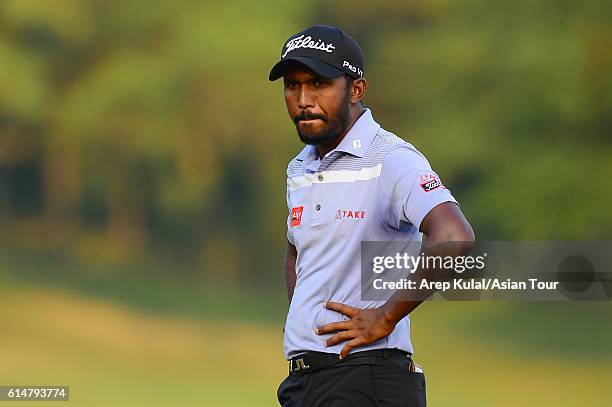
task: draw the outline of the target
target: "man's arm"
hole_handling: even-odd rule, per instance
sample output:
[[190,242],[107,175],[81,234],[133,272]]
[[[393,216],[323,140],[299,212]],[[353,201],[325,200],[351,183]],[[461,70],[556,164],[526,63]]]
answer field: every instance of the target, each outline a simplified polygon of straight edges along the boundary
[[[340,358],[344,358],[355,347],[371,343],[389,335],[400,320],[416,308],[424,300],[407,300],[408,293],[398,290],[382,307],[371,309],[358,309],[344,304],[329,302],[324,306],[328,309],[335,310],[352,318],[348,321],[336,322],[317,328],[317,334],[337,333],[326,341],[326,346],[330,346],[347,341],[341,352]],[[436,248],[435,255],[446,256],[456,256],[463,255],[471,250],[475,238],[473,230],[460,210],[457,204],[450,202],[446,202],[437,206],[428,213],[421,223],[420,230],[427,238],[427,243],[464,242],[460,244],[442,245]],[[425,247],[425,255],[432,254]],[[420,279],[424,275],[418,275]]]
[[[426,237],[427,243],[423,251],[426,256],[433,255],[445,257],[449,256],[453,257],[466,255],[472,249],[475,238],[473,230],[456,203],[447,202],[434,207],[422,221],[420,230]],[[402,291],[397,291],[382,308],[384,316],[393,326],[423,302],[422,300],[416,301],[406,301],[408,294]],[[420,277],[431,278],[430,273],[425,272]],[[430,245],[432,243],[444,243],[440,246]],[[436,248],[435,254],[431,252],[431,246]],[[454,242],[464,242],[459,244]],[[417,287],[419,281],[417,278]]]
[[284,264],[285,276],[287,291],[289,302],[291,302],[296,283],[296,272],[295,268],[297,255],[297,251],[295,246],[289,242],[286,251]]

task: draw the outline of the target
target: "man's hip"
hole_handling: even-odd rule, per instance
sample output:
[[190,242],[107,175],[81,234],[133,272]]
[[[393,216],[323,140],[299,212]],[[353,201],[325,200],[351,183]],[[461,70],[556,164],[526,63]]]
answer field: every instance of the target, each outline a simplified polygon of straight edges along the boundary
[[340,361],[334,360],[334,355],[328,354],[308,353],[291,360],[290,374],[279,386],[277,394],[281,406],[285,407],[360,406],[401,407],[412,406],[417,407],[426,406],[425,377],[414,364],[408,353],[394,349],[381,349],[375,351],[355,352],[345,359]]

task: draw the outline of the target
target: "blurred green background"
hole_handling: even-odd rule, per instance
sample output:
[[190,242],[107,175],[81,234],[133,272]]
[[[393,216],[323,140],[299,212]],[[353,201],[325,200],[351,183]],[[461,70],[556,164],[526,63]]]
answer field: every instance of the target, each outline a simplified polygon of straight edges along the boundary
[[[77,0],[0,0],[0,385],[70,384],[72,405],[84,406],[273,406],[277,386],[287,373],[282,354],[282,326],[287,308],[282,262],[285,244],[285,166],[301,147],[284,107],[281,84],[266,81],[286,37],[314,23],[336,24],[355,37],[364,50],[369,90],[366,101],[379,123],[420,148],[454,194],[481,240],[611,240],[612,220],[612,3],[598,0],[500,1],[470,0],[304,2]],[[425,366],[430,406],[608,406],[612,401],[612,308],[609,303],[520,303],[426,303],[412,314],[416,360]]]

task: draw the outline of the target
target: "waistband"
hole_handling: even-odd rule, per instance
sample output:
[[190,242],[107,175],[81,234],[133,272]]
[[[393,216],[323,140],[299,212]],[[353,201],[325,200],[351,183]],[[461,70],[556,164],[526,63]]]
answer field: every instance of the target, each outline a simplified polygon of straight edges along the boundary
[[289,374],[298,374],[311,373],[326,367],[339,365],[376,364],[376,359],[405,358],[411,359],[411,354],[405,351],[398,349],[388,349],[377,349],[357,352],[353,352],[343,359],[339,359],[339,354],[334,353],[314,352],[307,352],[289,360]]

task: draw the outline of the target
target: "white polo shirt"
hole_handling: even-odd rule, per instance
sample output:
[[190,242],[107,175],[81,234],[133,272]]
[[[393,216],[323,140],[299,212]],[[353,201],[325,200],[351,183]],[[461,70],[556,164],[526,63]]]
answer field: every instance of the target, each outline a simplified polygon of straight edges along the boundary
[[[323,303],[327,301],[339,302],[358,308],[373,308],[382,306],[381,301],[362,301],[361,296],[361,272],[360,253],[362,241],[421,241],[419,229],[422,220],[434,207],[444,202],[456,202],[422,154],[410,144],[382,128],[373,120],[370,110],[366,109],[337,147],[320,160],[315,146],[306,146],[289,164],[287,169],[288,241],[295,245],[298,253],[296,264],[297,282],[286,320],[284,342],[285,357],[289,359],[306,351],[340,353],[344,343],[325,348],[324,341],[333,335],[316,335],[314,329],[327,323],[349,319],[338,312],[325,309]],[[382,348],[397,348],[413,353],[410,337],[410,319],[406,315],[389,336],[374,343],[356,348],[352,352]]]

